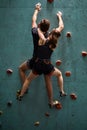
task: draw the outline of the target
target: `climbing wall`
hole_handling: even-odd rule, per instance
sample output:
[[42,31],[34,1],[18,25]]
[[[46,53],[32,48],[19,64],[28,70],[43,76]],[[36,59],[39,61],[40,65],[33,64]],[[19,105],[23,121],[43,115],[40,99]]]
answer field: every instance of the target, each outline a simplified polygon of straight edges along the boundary
[[[87,0],[55,0],[51,3],[47,2],[47,0],[39,0],[42,5],[42,9],[38,16],[37,22],[41,20],[42,18],[46,18],[50,20],[51,24],[50,30],[58,25],[56,14],[59,9],[63,14],[63,18],[65,27],[59,42],[58,48],[55,51],[52,56],[52,61],[55,66],[61,70],[64,78],[64,88],[67,93],[67,97],[59,97],[59,88],[55,77],[52,78],[54,99],[56,99],[60,101],[62,105],[62,109],[50,109],[48,105],[48,99],[46,90],[43,76],[41,76],[36,79],[31,83],[30,88],[28,92],[24,97],[22,101],[20,102],[16,100],[16,94],[17,90],[21,88],[21,82],[19,77],[18,68],[20,64],[32,56],[33,46],[32,42],[31,29],[31,20],[34,9],[34,5],[39,1],[33,0],[0,0],[0,130],[59,130],[87,130],[87,94],[86,96],[87,89],[87,32],[86,34],[87,26]],[[56,60],[61,60],[62,62],[60,66],[56,65]],[[7,69],[11,69],[13,72],[7,75]],[[71,33],[71,37],[67,37],[67,32]],[[70,75],[66,76],[66,71],[70,71]],[[40,124],[37,127],[35,124],[36,122]],[[73,92],[75,96],[70,97]],[[81,53],[85,51],[86,53]]]

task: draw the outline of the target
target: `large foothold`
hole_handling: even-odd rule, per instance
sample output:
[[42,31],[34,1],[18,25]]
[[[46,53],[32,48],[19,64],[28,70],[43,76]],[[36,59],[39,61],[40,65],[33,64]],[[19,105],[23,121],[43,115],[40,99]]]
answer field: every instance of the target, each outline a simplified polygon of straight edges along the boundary
[[67,32],[66,35],[66,37],[71,37],[71,32]]
[[40,122],[38,121],[34,123],[35,126],[39,126]]
[[51,3],[55,0],[46,0],[50,3]]
[[82,55],[83,57],[87,56],[87,52],[86,51],[82,51]]
[[56,63],[57,66],[60,66],[62,62],[61,60],[57,60]]
[[65,74],[68,78],[69,77],[71,76],[71,72],[70,71],[66,71]]
[[10,74],[14,73],[13,72],[13,70],[11,69],[7,69],[7,73]]
[[58,104],[56,106],[57,109],[62,109],[62,105],[59,101]]
[[71,99],[76,100],[77,99],[77,95],[75,93],[71,93],[70,95]]

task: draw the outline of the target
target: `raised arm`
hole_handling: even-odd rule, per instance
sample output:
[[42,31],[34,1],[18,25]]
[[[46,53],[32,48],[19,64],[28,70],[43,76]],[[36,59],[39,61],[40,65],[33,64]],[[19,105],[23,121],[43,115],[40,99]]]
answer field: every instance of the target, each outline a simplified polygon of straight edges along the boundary
[[41,45],[45,44],[46,40],[46,39],[43,33],[40,29],[39,27],[38,29],[39,40],[38,44]]
[[32,28],[35,27],[37,27],[37,22],[36,24],[38,12],[41,10],[41,4],[39,3],[38,2],[35,6],[34,15],[33,13],[32,20]]
[[43,33],[40,29],[41,28],[38,28],[38,32],[39,38],[45,41],[46,39]]
[[60,11],[57,13],[57,17],[59,21],[59,25],[56,29],[56,31],[60,32],[64,29],[64,25],[62,17],[62,13]]

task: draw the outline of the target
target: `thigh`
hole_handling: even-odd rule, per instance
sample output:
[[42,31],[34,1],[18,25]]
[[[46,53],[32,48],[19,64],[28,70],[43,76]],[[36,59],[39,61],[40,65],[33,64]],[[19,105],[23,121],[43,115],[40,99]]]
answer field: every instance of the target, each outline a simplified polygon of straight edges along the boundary
[[19,67],[21,69],[25,71],[29,69],[29,67],[27,65],[27,61],[23,62]]
[[36,74],[35,74],[31,71],[28,76],[27,79],[31,81],[40,75]]
[[51,76],[47,75],[44,75],[44,79],[45,81],[46,87],[50,87],[52,85]]
[[55,66],[53,73],[52,71],[51,76],[57,76],[61,75],[61,71],[57,68]]
[[51,80],[51,76],[47,75],[44,75],[44,79],[46,83],[48,80]]

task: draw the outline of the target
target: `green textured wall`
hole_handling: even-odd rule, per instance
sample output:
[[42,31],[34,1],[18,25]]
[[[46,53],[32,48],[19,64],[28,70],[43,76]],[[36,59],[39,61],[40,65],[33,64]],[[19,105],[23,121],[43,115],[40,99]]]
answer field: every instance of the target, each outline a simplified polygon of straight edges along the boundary
[[[18,73],[18,66],[24,61],[31,57],[33,48],[32,42],[31,29],[31,20],[34,9],[34,5],[39,1],[33,0],[0,0],[0,111],[3,111],[3,114],[0,115],[0,130],[37,130],[35,129],[42,130],[87,130],[87,94],[86,96],[87,90],[87,57],[82,57],[81,52],[83,51],[87,51],[87,32],[86,34],[87,26],[87,0],[54,0],[53,4],[49,4],[46,0],[40,0],[42,6],[42,10],[39,14],[38,21],[42,19],[43,17],[49,19],[51,23],[51,27],[50,29],[57,26],[57,21],[56,14],[58,10],[62,11],[65,27],[59,42],[59,47],[55,51],[52,57],[52,59],[54,66],[57,59],[61,59],[63,63],[59,67],[63,74],[64,80],[64,87],[68,95],[66,98],[59,98],[59,89],[57,86],[57,82],[55,78],[53,78],[53,86],[54,98],[59,100],[62,104],[63,108],[61,110],[53,109],[48,108],[48,100],[44,82],[43,75],[34,80],[31,84],[28,94],[24,97],[22,102],[16,101],[16,92],[21,86],[20,79]],[[71,100],[70,95],[72,92],[76,93],[77,97],[76,101]],[[10,67],[13,71],[12,75],[7,75],[6,70]],[[68,69],[73,74],[69,77],[65,77],[65,73]],[[70,31],[72,35],[71,39],[66,37],[66,32]],[[40,125],[38,127],[34,126],[35,121],[40,121]],[[12,106],[7,106],[8,101],[12,101]],[[48,117],[45,116],[46,111],[50,113],[50,116]]]

